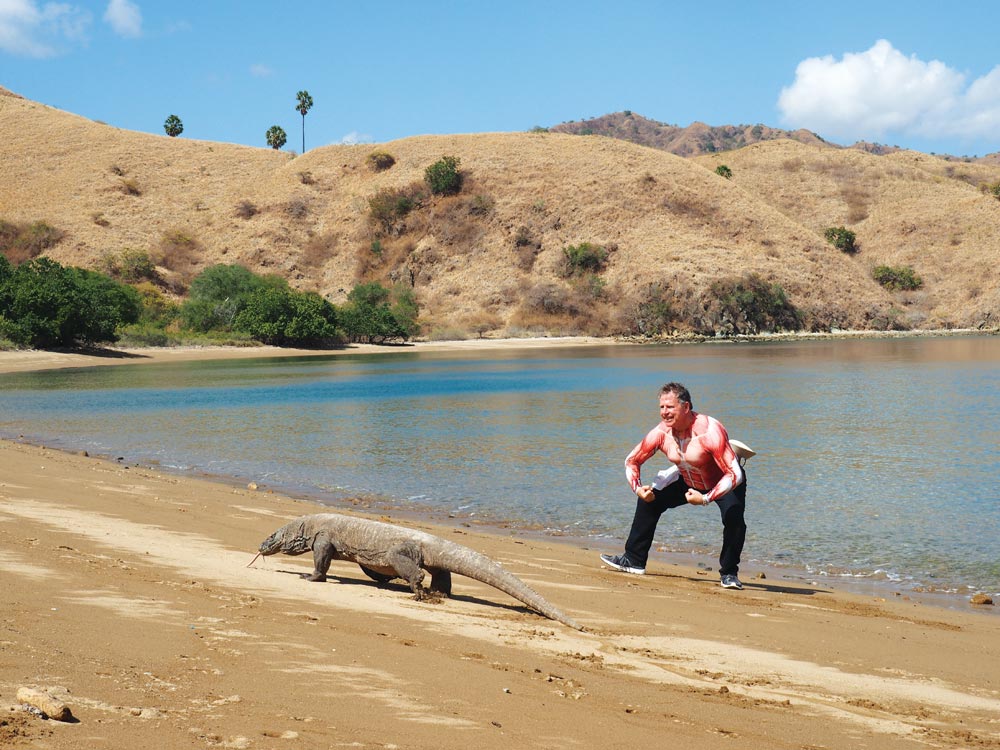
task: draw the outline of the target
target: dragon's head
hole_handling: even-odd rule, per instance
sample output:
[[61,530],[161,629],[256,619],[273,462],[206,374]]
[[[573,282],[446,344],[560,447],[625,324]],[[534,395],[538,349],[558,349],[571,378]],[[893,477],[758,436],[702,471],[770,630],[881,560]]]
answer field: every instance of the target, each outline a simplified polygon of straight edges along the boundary
[[298,555],[303,554],[311,550],[311,541],[305,536],[305,523],[299,519],[291,522],[280,528],[264,540],[259,547],[259,553],[264,556],[269,556],[280,552],[290,555]]

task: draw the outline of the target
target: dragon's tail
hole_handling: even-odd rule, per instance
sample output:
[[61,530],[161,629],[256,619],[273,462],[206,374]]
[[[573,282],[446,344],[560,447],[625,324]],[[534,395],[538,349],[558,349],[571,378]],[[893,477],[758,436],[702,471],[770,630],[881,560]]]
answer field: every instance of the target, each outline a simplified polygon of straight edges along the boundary
[[444,548],[440,550],[433,561],[425,559],[424,563],[447,569],[453,573],[465,576],[489,585],[508,594],[542,615],[580,631],[585,630],[579,623],[562,612],[516,576],[505,570],[493,560],[470,548],[445,540],[438,540],[444,542]]

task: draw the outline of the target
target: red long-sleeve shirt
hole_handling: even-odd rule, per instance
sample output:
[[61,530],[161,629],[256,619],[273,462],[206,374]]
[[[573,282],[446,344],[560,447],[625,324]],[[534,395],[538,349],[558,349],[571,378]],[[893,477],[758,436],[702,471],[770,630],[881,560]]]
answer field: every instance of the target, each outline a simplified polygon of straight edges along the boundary
[[671,462],[677,466],[685,483],[690,487],[703,493],[709,502],[723,496],[743,481],[744,475],[737,458],[729,442],[728,433],[718,420],[703,414],[696,414],[689,438],[678,441],[663,421],[656,425],[628,455],[625,462],[626,476],[634,493],[642,485],[640,467],[658,451],[664,453]]

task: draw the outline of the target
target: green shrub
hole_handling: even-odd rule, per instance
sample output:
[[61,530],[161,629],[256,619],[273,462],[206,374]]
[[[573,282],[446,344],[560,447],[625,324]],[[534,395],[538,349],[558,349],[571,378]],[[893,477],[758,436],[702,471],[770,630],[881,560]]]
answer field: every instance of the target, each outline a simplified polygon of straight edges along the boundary
[[398,287],[393,290],[387,289],[377,282],[356,285],[348,295],[348,303],[340,308],[338,312],[341,327],[348,340],[357,343],[373,343],[378,344],[396,340],[406,340],[418,331],[417,321],[418,307],[411,288]]
[[718,165],[715,170],[716,174],[726,179],[731,179],[733,175],[732,170],[728,166],[724,165]]
[[425,180],[433,194],[446,195],[456,194],[461,190],[462,182],[462,175],[459,170],[460,158],[452,156],[444,156],[425,170]]
[[189,299],[217,302],[242,296],[250,293],[263,286],[263,279],[242,265],[234,264],[220,264],[209,267],[202,272],[192,281],[189,292]]
[[783,330],[798,330],[801,326],[801,317],[789,300],[781,286],[769,283],[754,272],[739,279],[721,279],[710,284],[710,292],[717,306],[717,330],[739,334],[753,334]]
[[182,324],[193,331],[230,330],[234,319],[242,307],[246,297],[266,285],[275,286],[288,285],[283,280],[279,281],[274,277],[269,280],[255,274],[243,266],[220,264],[205,269],[191,283],[188,298],[181,307],[180,314]]
[[854,232],[842,226],[827,228],[824,232],[824,238],[835,247],[843,252],[851,254],[856,253],[858,249],[856,242],[856,236]]
[[40,348],[86,345],[116,341],[118,327],[138,321],[140,311],[139,295],[134,289],[95,272],[73,267],[64,267],[46,257],[25,261],[15,269],[4,259],[0,269],[0,317],[4,322],[0,334],[19,345]]
[[233,329],[246,333],[265,344],[280,346],[294,345],[307,346],[337,342],[336,311],[333,305],[316,293],[297,292],[287,288],[261,287],[247,296],[242,307],[233,320]]
[[149,281],[146,281],[133,286],[140,298],[141,308],[138,324],[156,326],[164,328],[179,318],[180,305],[166,297],[159,288]]
[[387,152],[381,150],[377,150],[370,153],[366,158],[366,165],[372,170],[376,172],[384,171],[391,168],[396,162],[395,158]]
[[163,233],[156,248],[155,257],[157,264],[180,274],[186,278],[193,274],[203,256],[203,249],[199,241],[187,231],[179,229],[172,229]]
[[563,275],[567,277],[587,273],[597,274],[605,269],[609,253],[605,248],[588,242],[584,242],[576,246],[568,246],[563,249],[564,262],[563,267]]
[[872,276],[881,286],[891,291],[903,290],[908,291],[919,289],[922,285],[922,279],[917,275],[912,267],[906,266],[892,267],[881,264],[873,269]]

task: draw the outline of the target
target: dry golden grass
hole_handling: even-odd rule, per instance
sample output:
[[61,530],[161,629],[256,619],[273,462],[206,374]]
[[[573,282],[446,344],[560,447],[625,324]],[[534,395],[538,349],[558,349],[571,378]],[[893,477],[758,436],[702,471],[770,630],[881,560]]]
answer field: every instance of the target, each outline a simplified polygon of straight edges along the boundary
[[[270,150],[123,131],[21,98],[0,95],[0,143],[5,177],[0,183],[0,219],[18,223],[42,220],[67,233],[47,254],[60,262],[96,268],[105,254],[134,248],[174,262],[173,283],[177,289],[197,271],[214,263],[242,263],[257,272],[283,274],[296,288],[318,291],[339,304],[358,280],[413,283],[426,328],[493,335],[525,327],[612,333],[653,284],[677,286],[681,281],[695,298],[677,301],[694,309],[714,280],[753,272],[782,287],[814,326],[869,327],[897,308],[909,323],[925,327],[964,327],[1000,317],[1000,202],[980,192],[977,184],[1000,180],[1000,167],[950,162],[910,151],[884,156],[785,141],[761,143],[737,151],[689,159],[618,140],[547,133],[517,133],[414,137],[384,144],[319,147],[300,156]],[[459,157],[467,186],[457,198],[425,198],[390,236],[378,237],[368,216],[368,199],[382,188],[404,189],[422,180],[425,168],[445,154]],[[603,297],[591,301],[560,274],[564,247],[584,242],[617,246],[605,272]],[[920,294],[887,293],[870,278],[877,264],[911,265],[926,282]],[[850,258],[824,242],[823,229],[842,224],[856,231],[861,251]],[[562,309],[547,312],[530,303],[549,284],[570,300]],[[395,165],[373,172],[366,160],[375,149],[392,155]],[[734,170],[730,181],[713,173],[720,162]],[[374,240],[383,242],[380,258],[372,252]]]

